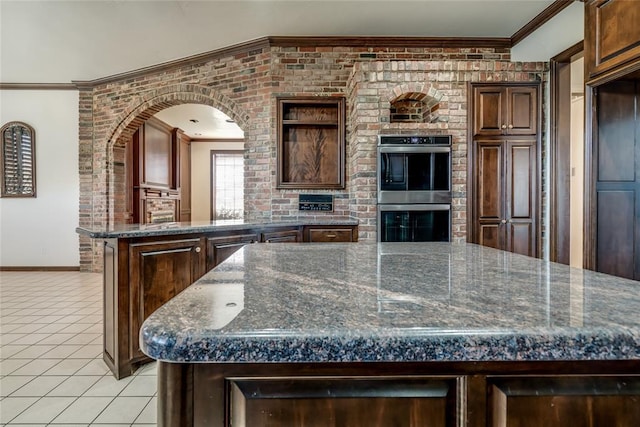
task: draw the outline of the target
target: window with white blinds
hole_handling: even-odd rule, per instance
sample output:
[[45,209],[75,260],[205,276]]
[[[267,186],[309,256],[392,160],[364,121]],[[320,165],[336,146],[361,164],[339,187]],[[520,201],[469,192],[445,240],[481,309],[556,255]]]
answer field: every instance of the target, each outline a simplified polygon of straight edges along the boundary
[[242,151],[237,152],[227,151],[211,151],[211,162],[212,214],[211,216],[213,220],[233,219],[242,219],[244,215],[244,156]]
[[0,158],[1,178],[1,197],[36,197],[35,140],[35,133],[33,127],[21,122],[9,122],[0,128],[1,142]]

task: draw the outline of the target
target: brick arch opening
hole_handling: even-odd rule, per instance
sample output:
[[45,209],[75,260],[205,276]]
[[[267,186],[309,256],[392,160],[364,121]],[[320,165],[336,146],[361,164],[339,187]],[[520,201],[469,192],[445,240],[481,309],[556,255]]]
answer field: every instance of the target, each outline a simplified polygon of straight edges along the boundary
[[246,135],[249,127],[249,115],[244,112],[242,108],[223,94],[216,93],[209,88],[196,85],[177,85],[171,87],[167,87],[140,98],[135,102],[118,117],[106,145],[107,168],[106,173],[107,188],[105,193],[107,207],[105,221],[106,225],[125,223],[128,217],[127,212],[126,167],[126,146],[132,139],[133,135],[142,124],[158,112],[170,107],[183,104],[197,104],[208,105],[221,111],[233,119]]
[[[433,88],[434,93],[431,95],[422,91],[411,91],[403,92],[390,100],[390,123],[434,123],[440,120],[439,110],[442,94]],[[395,90],[392,94],[396,95]]]

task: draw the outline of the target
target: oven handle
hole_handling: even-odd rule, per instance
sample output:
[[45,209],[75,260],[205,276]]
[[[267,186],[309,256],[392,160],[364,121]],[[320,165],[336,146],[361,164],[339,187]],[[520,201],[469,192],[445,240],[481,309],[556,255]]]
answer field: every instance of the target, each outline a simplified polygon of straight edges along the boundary
[[385,211],[447,211],[451,209],[451,204],[384,204],[382,205],[378,205],[378,211],[382,212]]
[[378,146],[379,153],[447,153],[451,152],[451,146],[421,146],[413,145],[411,146]]

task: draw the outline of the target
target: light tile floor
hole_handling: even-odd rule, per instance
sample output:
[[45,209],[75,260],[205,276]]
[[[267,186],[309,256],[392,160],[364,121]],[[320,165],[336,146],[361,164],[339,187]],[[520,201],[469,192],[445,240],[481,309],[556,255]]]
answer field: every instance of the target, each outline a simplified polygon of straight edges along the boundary
[[102,360],[102,278],[100,274],[72,272],[0,272],[0,426],[53,426],[60,427],[75,426],[156,426],[156,364],[150,364],[138,370],[135,375],[118,381],[112,375]]

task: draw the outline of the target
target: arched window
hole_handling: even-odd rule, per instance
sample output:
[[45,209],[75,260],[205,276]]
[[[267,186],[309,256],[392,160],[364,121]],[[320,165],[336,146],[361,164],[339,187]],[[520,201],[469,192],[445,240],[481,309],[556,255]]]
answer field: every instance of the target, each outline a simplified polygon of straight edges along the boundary
[[30,126],[21,122],[9,122],[0,128],[1,142],[0,158],[1,184],[1,197],[36,197],[36,192],[35,145],[35,130]]

